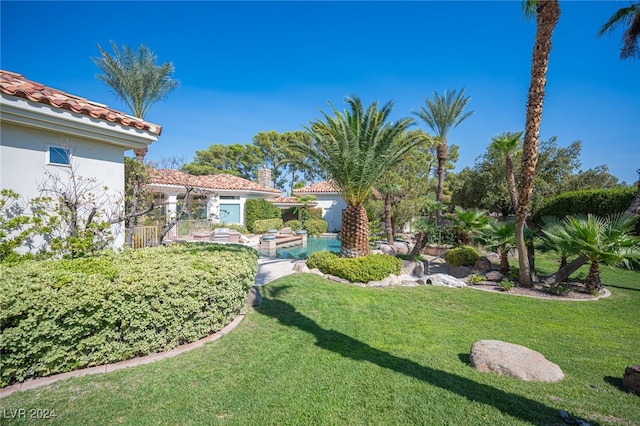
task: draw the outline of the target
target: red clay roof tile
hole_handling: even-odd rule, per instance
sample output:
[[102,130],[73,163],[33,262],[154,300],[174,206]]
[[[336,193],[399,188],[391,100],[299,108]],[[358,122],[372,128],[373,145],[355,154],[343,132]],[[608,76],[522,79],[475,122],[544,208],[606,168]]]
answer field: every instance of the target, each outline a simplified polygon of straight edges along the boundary
[[182,186],[187,185],[198,188],[213,190],[234,190],[260,192],[266,193],[281,194],[281,191],[276,189],[262,186],[256,183],[243,178],[225,173],[214,175],[195,176],[178,170],[168,169],[152,169],[150,172],[150,182],[153,184]]
[[157,136],[161,134],[162,127],[157,125],[112,109],[107,106],[73,95],[64,92],[27,79],[22,75],[8,71],[0,70],[0,93],[25,99],[34,102],[69,111],[94,118],[120,124],[124,126],[146,131]]

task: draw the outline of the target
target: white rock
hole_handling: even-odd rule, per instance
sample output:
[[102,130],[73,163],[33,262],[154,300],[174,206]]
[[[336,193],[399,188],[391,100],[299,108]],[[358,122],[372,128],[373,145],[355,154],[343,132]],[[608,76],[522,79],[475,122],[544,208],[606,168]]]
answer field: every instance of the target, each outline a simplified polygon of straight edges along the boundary
[[383,279],[384,280],[376,281],[372,281],[367,284],[370,287],[383,287],[396,286],[401,285],[401,281],[399,277],[398,276],[394,274],[390,274],[390,275]]
[[459,279],[447,274],[433,274],[426,277],[426,284],[436,286],[442,286],[455,288],[466,287],[466,283]]

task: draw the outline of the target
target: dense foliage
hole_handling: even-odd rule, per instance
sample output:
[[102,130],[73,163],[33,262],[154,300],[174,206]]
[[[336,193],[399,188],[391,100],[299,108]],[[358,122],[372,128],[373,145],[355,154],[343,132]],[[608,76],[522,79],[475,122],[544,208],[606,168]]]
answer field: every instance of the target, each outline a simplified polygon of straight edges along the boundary
[[23,262],[15,266],[4,265],[0,285],[0,353],[0,385],[5,386],[13,382],[127,359],[170,349],[180,344],[194,341],[220,329],[231,321],[242,306],[255,279],[257,253],[252,249],[235,245],[183,244],[164,247],[126,251],[120,254],[110,253],[91,258]]
[[256,220],[253,224],[253,232],[257,234],[263,234],[268,232],[268,230],[274,229],[278,230],[282,228],[283,222],[281,218],[272,219]]
[[479,255],[476,249],[470,246],[465,245],[457,247],[448,250],[445,254],[445,261],[449,264],[455,267],[462,266],[473,266],[478,259]]
[[310,236],[316,236],[328,232],[328,224],[325,220],[321,219],[310,219],[304,222],[304,228]]
[[281,218],[281,210],[272,203],[264,199],[248,199],[245,203],[245,225],[250,232],[257,233],[254,229],[254,222],[258,220]]
[[376,254],[354,258],[342,258],[335,254],[327,251],[312,253],[307,261],[308,268],[316,268],[325,273],[346,279],[351,282],[360,282],[379,281],[391,274],[400,274],[402,266],[402,261],[395,257],[382,254]]

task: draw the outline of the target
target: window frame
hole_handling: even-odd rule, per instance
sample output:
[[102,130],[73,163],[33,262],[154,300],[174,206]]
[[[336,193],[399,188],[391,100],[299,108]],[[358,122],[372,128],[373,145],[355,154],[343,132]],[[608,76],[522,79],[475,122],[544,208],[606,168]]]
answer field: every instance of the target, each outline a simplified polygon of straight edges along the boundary
[[[70,148],[54,145],[47,145],[45,153],[45,161],[47,165],[57,166],[64,167],[71,167],[72,157],[72,153]],[[63,151],[66,155],[67,163],[56,162],[52,161],[52,150],[58,150]],[[62,153],[56,153],[59,157]]]

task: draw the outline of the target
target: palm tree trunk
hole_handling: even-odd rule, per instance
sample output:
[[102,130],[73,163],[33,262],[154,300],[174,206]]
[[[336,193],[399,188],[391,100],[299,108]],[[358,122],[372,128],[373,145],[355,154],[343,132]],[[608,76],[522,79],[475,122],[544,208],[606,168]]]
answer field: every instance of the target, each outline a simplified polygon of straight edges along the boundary
[[499,251],[501,256],[500,265],[500,273],[504,274],[504,275],[508,274],[510,268],[508,260],[508,250],[503,249]]
[[507,153],[506,160],[506,176],[508,192],[512,203],[513,210],[515,213],[518,209],[517,189],[515,181],[514,168],[513,162],[510,156]]
[[442,140],[437,147],[437,152],[438,168],[437,166],[438,184],[436,197],[436,201],[441,202],[443,197],[443,193],[445,174],[445,168],[447,157],[447,148],[446,141]]
[[602,287],[599,271],[599,265],[597,261],[592,261],[590,267],[588,274],[585,280],[586,289],[592,294],[598,292]]
[[420,254],[421,250],[427,245],[429,238],[429,232],[419,232],[416,237],[415,245],[414,246],[409,254],[408,259],[410,261],[414,261],[416,257]]
[[569,276],[575,272],[587,262],[588,258],[582,254],[564,267],[560,269],[553,274],[547,277],[543,280],[543,284],[548,285],[555,285],[568,279]]
[[341,230],[340,234],[341,240],[341,257],[354,257],[365,256],[370,253],[369,240],[369,227],[367,215],[365,208],[361,205],[348,205],[343,212]]
[[538,152],[538,142],[545,90],[549,56],[552,46],[551,42],[552,34],[560,15],[560,8],[557,0],[541,0],[537,3],[536,12],[537,23],[531,70],[531,77],[526,110],[526,120],[519,191],[518,196],[518,208],[516,212],[516,246],[518,251],[519,271],[519,282],[522,287],[531,288],[533,283],[524,236],[524,231],[529,210],[529,203],[533,191]]
[[393,237],[393,233],[391,217],[391,196],[386,194],[384,201],[384,206],[385,228],[387,241],[389,245],[393,245],[394,242]]
[[146,147],[142,148],[134,149],[135,158],[138,163],[142,164],[144,163],[144,159],[148,151],[148,147]]

